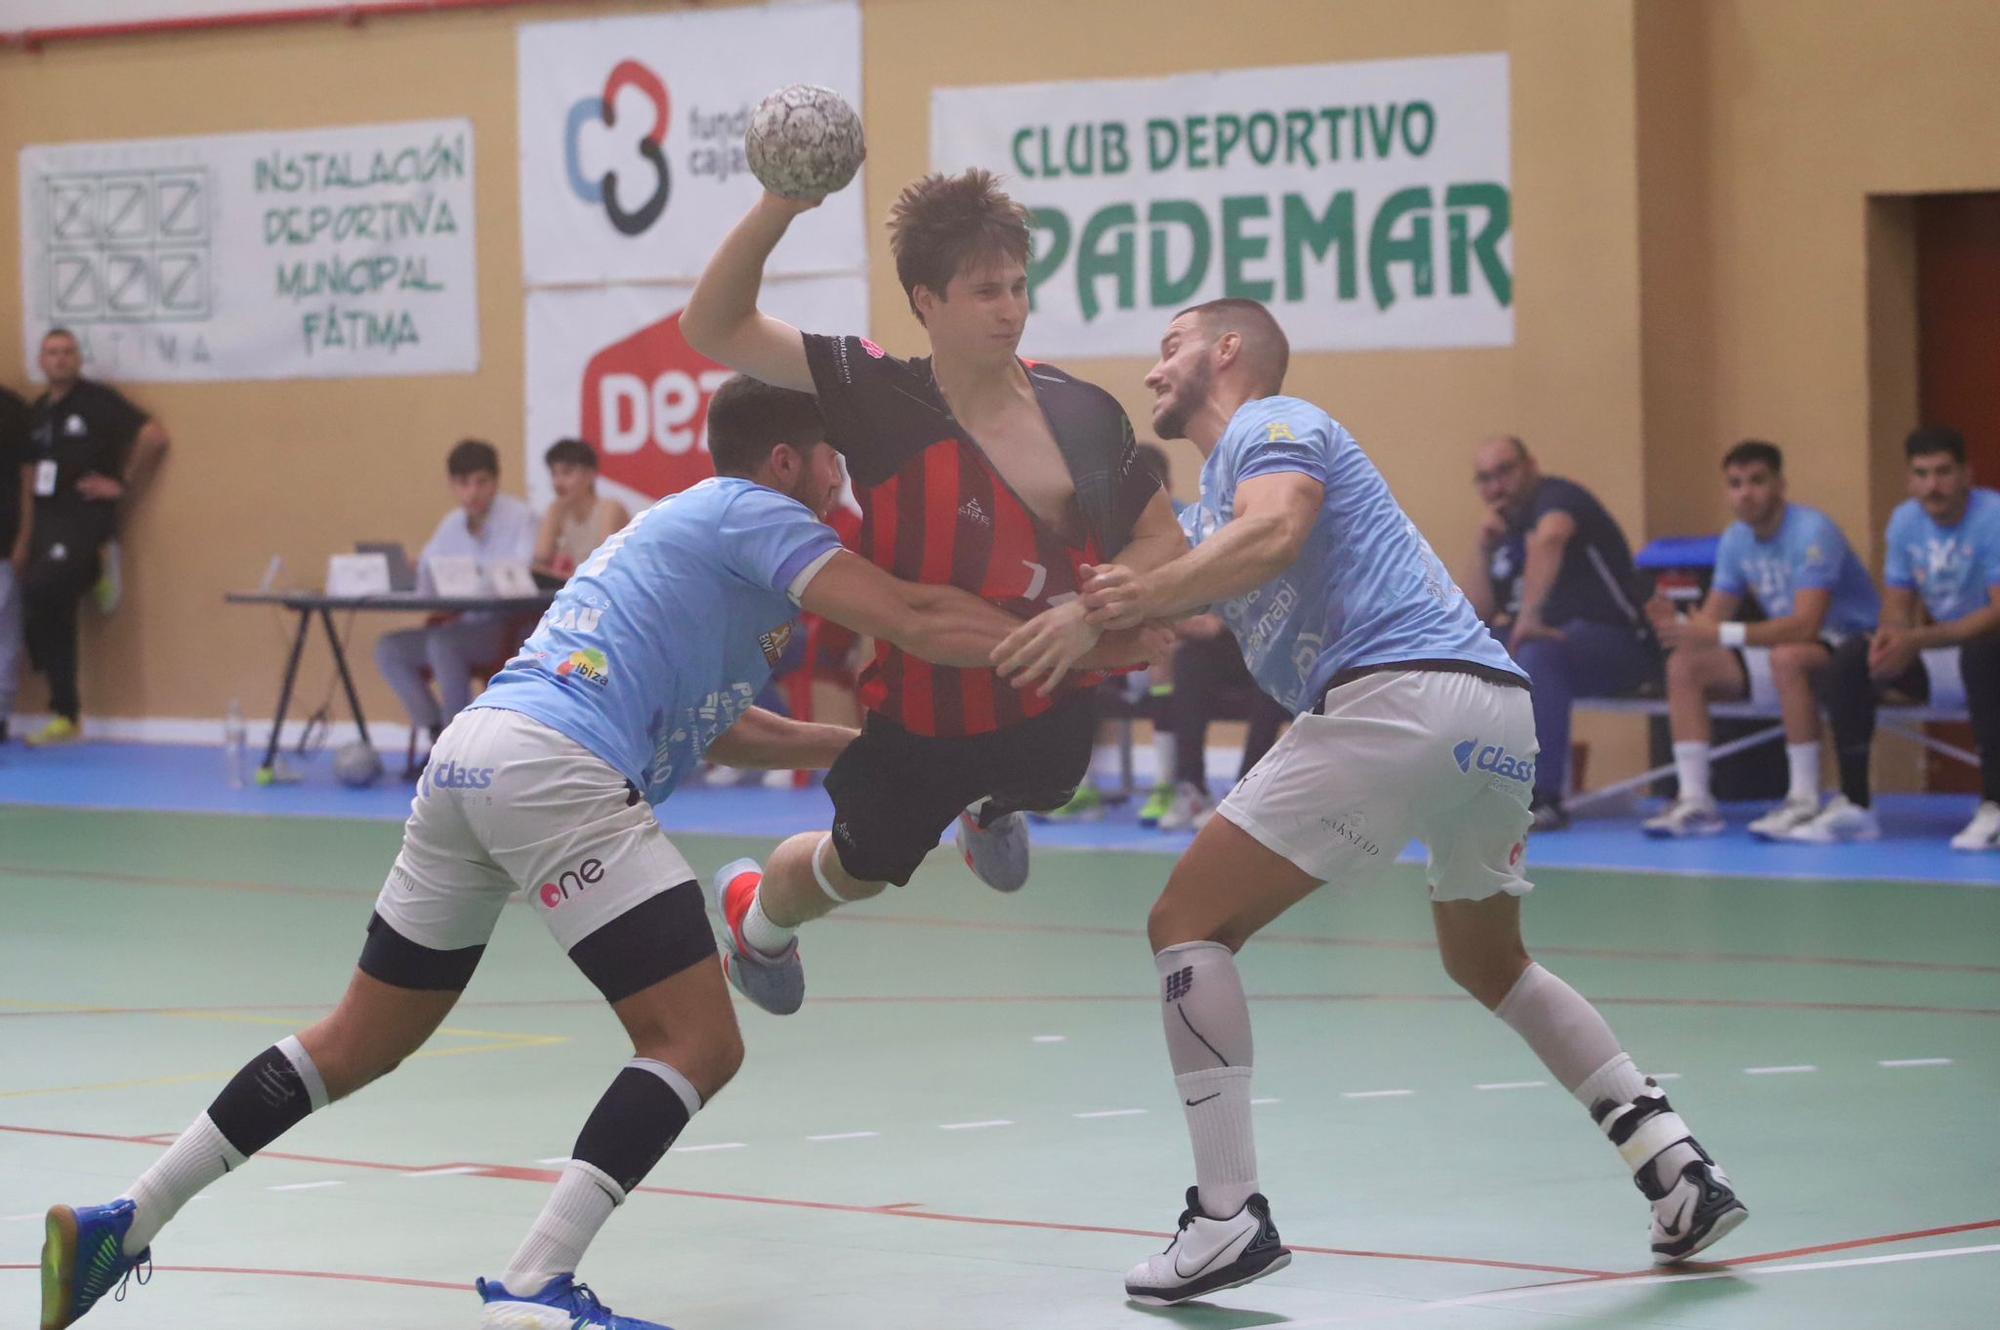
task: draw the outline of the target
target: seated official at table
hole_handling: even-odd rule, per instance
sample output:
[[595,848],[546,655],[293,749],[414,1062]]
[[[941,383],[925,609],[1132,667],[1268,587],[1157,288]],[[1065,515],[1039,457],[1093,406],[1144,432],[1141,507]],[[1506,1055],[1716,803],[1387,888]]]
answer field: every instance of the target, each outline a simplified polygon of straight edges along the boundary
[[[470,702],[472,673],[498,663],[519,643],[508,640],[512,623],[503,613],[482,611],[452,615],[424,627],[388,633],[378,641],[375,654],[378,667],[401,700],[412,726],[426,731],[431,740]],[[438,557],[469,557],[481,563],[529,563],[534,552],[537,522],[525,501],[499,492],[499,458],[493,446],[479,440],[462,440],[447,456],[447,474],[456,505],[442,520],[421,554],[425,566]]]
[[631,515],[621,502],[599,496],[596,487],[599,471],[597,453],[587,442],[566,437],[551,445],[543,457],[550,473],[555,498],[544,515],[534,551],[533,572],[556,582],[565,582],[605,539],[626,525]]

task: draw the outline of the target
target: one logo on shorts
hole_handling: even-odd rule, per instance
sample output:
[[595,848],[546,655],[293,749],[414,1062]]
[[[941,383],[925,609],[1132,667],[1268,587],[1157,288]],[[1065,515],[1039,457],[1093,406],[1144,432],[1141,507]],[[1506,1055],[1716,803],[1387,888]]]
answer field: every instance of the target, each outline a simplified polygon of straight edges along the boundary
[[1516,841],[1510,850],[1509,867],[1518,867],[1524,854],[1525,846],[1525,841]]
[[552,910],[558,908],[575,894],[579,894],[602,881],[606,873],[601,861],[593,858],[583,861],[576,869],[563,871],[555,880],[543,883],[538,890],[539,900],[544,907]]
[[608,661],[604,652],[597,649],[584,649],[572,653],[566,661],[556,668],[557,677],[576,677],[600,686],[605,686],[609,679]]
[[1532,757],[1522,757],[1511,754],[1503,747],[1498,745],[1481,746],[1478,738],[1458,743],[1452,751],[1455,760],[1461,771],[1469,774],[1473,768],[1521,783],[1532,782],[1537,764]]
[[1165,1001],[1174,1002],[1183,999],[1191,990],[1193,981],[1192,966],[1181,969],[1167,976],[1165,982]]
[[484,790],[492,787],[496,768],[471,768],[447,760],[441,763],[433,763],[424,770],[427,793],[442,790]]

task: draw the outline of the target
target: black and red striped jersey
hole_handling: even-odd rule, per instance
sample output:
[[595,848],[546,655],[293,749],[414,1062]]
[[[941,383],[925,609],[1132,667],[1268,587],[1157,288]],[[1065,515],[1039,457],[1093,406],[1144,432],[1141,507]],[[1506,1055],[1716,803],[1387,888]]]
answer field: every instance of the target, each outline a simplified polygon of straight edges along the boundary
[[[1130,421],[1110,393],[1045,364],[1022,362],[1073,479],[1084,535],[1081,545],[1066,540],[1038,518],[1006,482],[945,404],[927,359],[900,360],[864,338],[805,335],[804,342],[830,444],[844,455],[863,514],[860,553],[905,581],[957,586],[1025,619],[1078,593],[1080,565],[1117,556],[1159,484],[1140,464]],[[914,733],[936,737],[982,734],[1048,711],[1058,699],[1010,686],[989,669],[961,669],[932,665],[881,642],[862,677],[862,704]],[[1065,690],[1093,685],[1098,675],[1068,680]]]

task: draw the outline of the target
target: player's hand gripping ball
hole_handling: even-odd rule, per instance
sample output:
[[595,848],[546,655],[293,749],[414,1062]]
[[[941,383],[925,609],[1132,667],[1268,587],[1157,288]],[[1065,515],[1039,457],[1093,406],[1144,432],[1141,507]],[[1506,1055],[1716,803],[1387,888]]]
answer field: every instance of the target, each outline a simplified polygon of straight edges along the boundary
[[816,85],[794,84],[769,95],[754,111],[746,135],[746,154],[753,176],[771,192],[793,199],[816,199],[840,190],[850,182],[866,156],[861,121],[852,107],[836,92]]

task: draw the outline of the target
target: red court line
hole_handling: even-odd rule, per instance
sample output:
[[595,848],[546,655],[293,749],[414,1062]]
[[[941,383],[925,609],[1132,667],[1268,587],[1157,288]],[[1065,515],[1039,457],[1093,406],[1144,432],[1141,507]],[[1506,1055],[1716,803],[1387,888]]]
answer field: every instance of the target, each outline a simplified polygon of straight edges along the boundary
[[[461,1293],[472,1292],[470,1283],[453,1283],[402,1277],[340,1272],[254,1268],[202,1266],[154,1265],[154,1273],[214,1274],[293,1278],[363,1283],[444,1290]],[[39,1264],[0,1264],[0,1271],[40,1270]]]
[[[2000,1018],[2000,1008],[1967,1008],[1909,1004],[1636,996],[1593,996],[1595,1005],[1653,1007],[1956,1016]],[[1107,994],[973,994],[831,995],[814,997],[815,1005],[925,1005],[944,1006],[1081,1004],[1122,1004],[1158,1002],[1156,996],[1146,993]],[[30,1010],[0,1011],[0,1020],[74,1017],[330,1010],[330,1003],[244,1004],[158,1007],[110,1007],[44,1011]],[[1248,995],[1252,1003],[1286,1003],[1416,1005],[1469,1003],[1472,999],[1464,994],[1317,993],[1265,993]],[[454,1010],[601,1007],[599,998],[528,1000],[472,1000],[459,1003]]]
[[[915,1202],[873,1206],[643,1185],[634,1190],[650,1194],[815,1211],[1050,1232],[1065,1232],[1137,1237],[1161,1242],[1173,1234],[1150,1230],[953,1214],[907,1208]],[[1443,1264],[1600,1278],[1610,1276],[1611,1272],[1547,1265],[1423,1254],[1359,1250],[1293,1245],[1291,1250],[1319,1255]],[[467,1175],[514,1181],[554,1182],[559,1175],[554,1171],[506,1165],[471,1164],[415,1166],[265,1152],[258,1157],[322,1163],[327,1165],[413,1173],[429,1167],[468,1167],[478,1171]],[[16,1126],[0,1124],[0,1132],[151,1145],[149,1138]]]
[[[1542,945],[1532,949],[1539,955],[1689,964],[1771,964],[2000,975],[2000,965],[1857,957],[1721,952],[1668,952],[1643,949]],[[168,886],[361,901],[369,894],[351,889],[205,879],[81,869],[0,864],[0,874],[52,877],[142,886]],[[827,916],[831,923],[1023,934],[1064,934],[1143,939],[1143,929],[1104,926],[944,919],[910,915],[849,912]],[[1350,937],[1270,931],[1259,935],[1258,944],[1371,950],[1434,951],[1434,941]]]
[[2000,1228],[2000,1219],[1992,1219],[1867,1238],[1822,1244],[1720,1261],[1722,1266],[1740,1266],[1867,1247],[1996,1228]]

